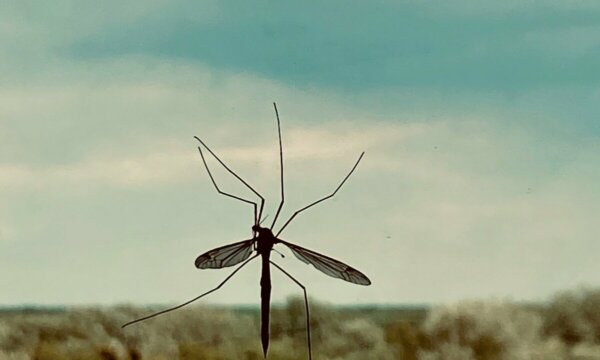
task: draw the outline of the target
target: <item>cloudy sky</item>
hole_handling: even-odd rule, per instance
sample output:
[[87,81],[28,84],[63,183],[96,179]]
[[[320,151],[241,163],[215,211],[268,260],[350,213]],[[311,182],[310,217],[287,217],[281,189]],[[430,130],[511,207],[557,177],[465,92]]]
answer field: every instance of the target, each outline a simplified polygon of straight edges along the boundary
[[[222,158],[268,198],[266,213],[273,215],[278,201],[277,129],[272,104],[276,100],[281,115],[286,169],[286,203],[282,220],[296,210],[333,190],[363,150],[367,153],[355,174],[334,199],[301,215],[282,233],[282,238],[337,258],[365,272],[373,281],[372,287],[355,286],[326,276],[296,260],[285,248],[272,257],[305,284],[313,298],[334,303],[435,303],[467,298],[507,297],[519,300],[541,299],[558,290],[580,286],[599,286],[600,138],[600,6],[597,1],[382,1],[364,2],[330,1],[318,6],[304,2],[155,0],[142,2],[104,1],[8,1],[0,2],[0,305],[51,304],[164,303],[182,301],[214,287],[230,271],[198,270],[192,264],[197,255],[211,248],[250,237],[251,207],[216,194],[202,166],[193,136],[201,136]],[[210,303],[259,303],[259,264],[257,260],[206,301]],[[288,278],[274,272],[273,298],[276,302],[301,292]],[[222,188],[244,196],[252,196],[211,161]]]

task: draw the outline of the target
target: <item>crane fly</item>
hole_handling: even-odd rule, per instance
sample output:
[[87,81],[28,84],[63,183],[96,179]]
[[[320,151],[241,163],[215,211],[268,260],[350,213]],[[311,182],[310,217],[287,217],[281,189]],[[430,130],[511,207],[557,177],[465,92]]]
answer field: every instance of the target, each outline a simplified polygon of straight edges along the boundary
[[[198,149],[203,163],[213,185],[218,193],[245,203],[252,205],[254,210],[254,223],[252,227],[252,238],[216,248],[202,254],[195,259],[195,266],[199,269],[218,269],[241,264],[232,272],[216,287],[184,303],[126,323],[122,328],[183,307],[219,289],[241,269],[251,261],[260,256],[262,260],[262,269],[260,282],[261,292],[261,338],[263,354],[266,359],[269,343],[270,302],[271,288],[270,270],[272,265],[293,281],[303,290],[306,316],[306,323],[308,354],[308,358],[312,360],[312,351],[310,327],[310,314],[306,287],[280,266],[270,259],[271,252],[276,244],[282,244],[290,249],[293,255],[304,263],[313,265],[317,269],[329,276],[360,285],[370,285],[371,281],[364,274],[352,267],[332,258],[284,240],[279,237],[282,232],[298,214],[332,197],[337,193],[354,171],[364,155],[363,151],[355,164],[332,193],[309,204],[294,212],[275,234],[273,230],[284,204],[284,188],[283,151],[280,121],[276,103],[273,103],[277,120],[279,144],[281,199],[270,227],[262,227],[262,215],[265,203],[264,197],[222,161],[198,136],[194,138],[200,142]],[[222,191],[217,184],[209,168],[203,150],[204,147],[225,169],[260,199],[260,203]]]

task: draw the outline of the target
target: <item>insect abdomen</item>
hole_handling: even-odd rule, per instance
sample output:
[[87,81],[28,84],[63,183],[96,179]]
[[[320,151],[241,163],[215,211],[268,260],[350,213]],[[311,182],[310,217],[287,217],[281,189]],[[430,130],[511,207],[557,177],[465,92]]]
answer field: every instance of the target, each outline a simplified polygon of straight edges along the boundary
[[262,272],[260,284],[261,288],[261,337],[264,357],[266,358],[269,344],[269,333],[270,311],[270,301],[271,287],[270,274],[269,253],[262,255]]

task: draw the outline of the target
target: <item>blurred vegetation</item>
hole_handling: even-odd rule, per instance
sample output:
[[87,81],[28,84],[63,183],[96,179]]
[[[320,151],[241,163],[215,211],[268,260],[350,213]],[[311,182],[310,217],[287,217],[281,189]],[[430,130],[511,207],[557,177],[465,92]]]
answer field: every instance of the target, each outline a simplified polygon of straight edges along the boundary
[[[600,359],[600,290],[581,289],[557,294],[546,303],[534,304],[520,304],[501,300],[469,301],[431,307],[380,307],[376,306],[338,307],[312,302],[311,307],[311,323],[314,358],[326,360],[351,359],[464,360],[545,359]],[[45,360],[62,359],[85,360],[153,360],[186,359],[226,360],[231,359],[254,360],[262,359],[259,331],[259,308],[229,308],[210,306],[194,306],[124,329],[120,328],[121,324],[158,309],[132,306],[36,309],[15,308],[0,310],[0,360]],[[303,360],[307,358],[304,305],[302,298],[292,298],[282,306],[273,306],[269,360]]]

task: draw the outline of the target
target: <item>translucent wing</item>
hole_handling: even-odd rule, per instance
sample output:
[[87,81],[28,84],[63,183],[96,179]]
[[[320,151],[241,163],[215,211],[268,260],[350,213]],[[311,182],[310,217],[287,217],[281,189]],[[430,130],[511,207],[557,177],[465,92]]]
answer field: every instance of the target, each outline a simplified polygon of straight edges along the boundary
[[300,260],[307,264],[312,264],[315,268],[328,275],[337,278],[353,283],[361,285],[370,285],[371,281],[363,274],[359,271],[339,261],[313,251],[285,241],[279,240],[282,243],[289,247],[293,254]]
[[250,239],[227,245],[211,250],[197,257],[195,261],[195,266],[200,269],[213,268],[222,268],[235,265],[247,259],[252,252],[252,246],[255,240],[254,239]]

